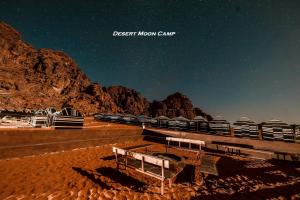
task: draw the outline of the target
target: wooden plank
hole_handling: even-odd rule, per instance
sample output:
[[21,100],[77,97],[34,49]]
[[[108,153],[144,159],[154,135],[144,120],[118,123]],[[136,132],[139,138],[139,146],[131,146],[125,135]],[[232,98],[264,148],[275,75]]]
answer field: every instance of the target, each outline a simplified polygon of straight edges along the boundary
[[113,147],[113,153],[116,153],[122,155],[126,155],[126,153],[127,151],[123,149],[115,147]]
[[150,176],[159,180],[162,180],[162,176],[158,174],[148,171],[142,171],[142,169],[140,168],[136,169],[135,170],[143,174]]
[[145,162],[149,163],[160,166],[164,166],[164,168],[169,168],[169,160],[165,160],[160,158],[157,158],[157,157],[145,154],[133,152],[128,152],[128,155],[138,160],[140,160],[144,159],[144,163]]
[[194,144],[205,145],[205,141],[190,139],[182,138],[166,137],[166,140],[169,141],[183,142],[188,143]]
[[139,153],[128,151],[125,150],[120,148],[114,147],[113,148],[113,152],[122,155],[127,155],[132,157],[138,160],[140,160],[144,159],[144,162],[150,163],[159,166],[163,166],[164,168],[168,168],[170,167],[169,160],[165,160],[157,157],[145,154]]

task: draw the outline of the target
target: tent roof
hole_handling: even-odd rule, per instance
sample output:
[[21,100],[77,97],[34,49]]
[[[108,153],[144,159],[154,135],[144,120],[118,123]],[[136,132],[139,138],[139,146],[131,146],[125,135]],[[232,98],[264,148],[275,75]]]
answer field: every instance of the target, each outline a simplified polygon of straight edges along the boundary
[[131,117],[135,118],[137,116],[130,114],[124,114],[121,116],[126,117]]
[[171,119],[165,116],[157,116],[159,117],[155,117],[154,119],[161,120],[169,120]]
[[181,116],[178,117],[171,118],[173,119],[171,120],[182,121],[188,121],[190,120]]
[[204,117],[200,116],[195,116],[193,119],[193,121],[207,121]]
[[212,123],[228,123],[228,124],[230,123],[226,120],[225,120],[223,116],[217,116],[211,121],[209,122]]

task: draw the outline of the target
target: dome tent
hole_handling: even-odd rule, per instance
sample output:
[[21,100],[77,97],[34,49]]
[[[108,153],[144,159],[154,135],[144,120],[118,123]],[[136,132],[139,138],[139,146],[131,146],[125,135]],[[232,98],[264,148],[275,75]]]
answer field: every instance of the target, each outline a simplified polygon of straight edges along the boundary
[[276,140],[288,142],[294,142],[294,136],[293,132],[292,127],[285,123],[280,120],[274,119],[262,124],[262,138],[265,140]]
[[169,120],[168,123],[168,128],[175,129],[185,130],[188,129],[189,123],[190,120],[181,116],[177,117],[175,117]]
[[254,139],[258,139],[259,135],[258,125],[251,120],[247,117],[241,117],[240,119],[233,123],[234,133],[235,136],[238,137],[249,137]]
[[194,117],[190,122],[190,125],[189,129],[193,131],[208,132],[208,122],[204,117],[200,116],[198,116]]
[[168,124],[168,121],[171,119],[165,116],[159,116],[154,118],[153,119],[154,122],[155,120],[157,125],[155,126],[162,128],[167,128]]
[[226,120],[225,120],[223,116],[215,116],[217,117],[213,120],[209,122],[209,133],[220,135],[230,135],[230,123]]

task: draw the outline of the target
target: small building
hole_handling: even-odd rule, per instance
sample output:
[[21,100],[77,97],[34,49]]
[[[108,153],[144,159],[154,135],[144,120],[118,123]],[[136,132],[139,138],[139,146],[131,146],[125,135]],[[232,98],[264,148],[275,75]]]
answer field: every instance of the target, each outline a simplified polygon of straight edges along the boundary
[[253,139],[258,139],[259,137],[259,132],[258,125],[248,118],[246,117],[241,117],[240,119],[233,123],[234,132],[234,136],[239,137],[249,137]]
[[181,116],[177,117],[175,117],[169,120],[168,123],[168,128],[172,129],[181,130],[187,130],[189,126],[189,121],[188,119]]
[[226,120],[225,120],[223,116],[216,116],[216,118],[209,122],[209,133],[220,135],[230,135],[231,131],[230,130],[230,123]]
[[204,118],[201,116],[196,116],[196,117],[192,119],[189,123],[189,130],[199,132],[197,131],[202,132],[208,132],[208,127],[209,129],[208,122],[205,118]]
[[263,140],[273,140],[289,142],[294,142],[294,135],[293,130],[291,126],[281,121],[281,120],[274,119],[262,124],[262,136]]

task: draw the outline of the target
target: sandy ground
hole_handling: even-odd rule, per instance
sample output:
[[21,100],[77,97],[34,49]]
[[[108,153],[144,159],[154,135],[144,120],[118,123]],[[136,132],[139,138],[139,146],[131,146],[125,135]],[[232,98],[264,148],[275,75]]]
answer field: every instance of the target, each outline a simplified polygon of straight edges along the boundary
[[0,159],[23,156],[34,155],[43,153],[74,149],[113,143],[128,140],[135,140],[141,138],[142,128],[137,126],[132,126],[95,121],[89,118],[87,118],[83,129],[58,129],[58,130],[46,128],[32,128],[0,129]]
[[[141,174],[133,169],[123,169],[117,170],[111,146],[126,147],[147,144],[151,144],[147,148],[147,152],[165,152],[165,147],[160,144],[142,140],[142,131],[141,127],[99,122],[87,119],[84,128],[80,130],[27,129],[1,129],[0,134],[0,199],[47,199],[51,200],[60,199],[300,199],[300,164],[296,162],[273,160],[264,160],[245,157],[239,157],[220,154],[213,154],[220,157],[218,164],[219,177],[206,176],[203,184],[199,179],[199,165],[201,164],[194,153],[173,149],[168,150],[172,153],[185,158],[185,168],[173,181],[173,186],[169,189],[166,181],[164,197],[160,195],[160,181]],[[134,150],[144,152],[146,148],[140,148]]]
[[[171,188],[168,188],[166,182],[166,195],[160,196],[160,181],[141,174],[132,169],[122,170],[116,170],[116,166],[112,152],[112,146],[126,147],[150,143],[140,140],[132,142],[126,142],[98,147],[93,147],[68,151],[18,158],[4,160],[0,160],[0,199],[251,199],[295,199],[300,198],[300,179],[299,164],[280,161],[270,161],[224,156],[218,161],[219,177],[206,177],[204,185],[196,184],[191,173],[196,169],[192,164],[187,164],[183,171],[179,174]],[[172,153],[185,157],[187,161],[191,160],[194,161],[195,154],[174,149],[170,149]],[[165,151],[164,146],[155,143],[152,147],[147,147],[147,151]]]

